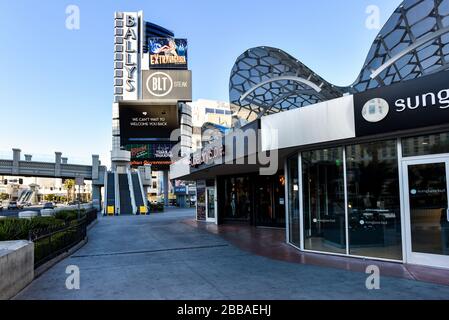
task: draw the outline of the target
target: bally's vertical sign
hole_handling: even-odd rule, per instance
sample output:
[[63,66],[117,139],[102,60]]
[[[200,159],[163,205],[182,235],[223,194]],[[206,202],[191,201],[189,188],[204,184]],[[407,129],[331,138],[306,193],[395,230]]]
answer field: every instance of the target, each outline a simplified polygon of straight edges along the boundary
[[139,96],[138,87],[139,89],[139,35],[139,13],[135,12],[116,12],[115,17],[115,32],[114,61],[115,65],[114,86],[114,95],[120,99],[117,100],[137,100]]

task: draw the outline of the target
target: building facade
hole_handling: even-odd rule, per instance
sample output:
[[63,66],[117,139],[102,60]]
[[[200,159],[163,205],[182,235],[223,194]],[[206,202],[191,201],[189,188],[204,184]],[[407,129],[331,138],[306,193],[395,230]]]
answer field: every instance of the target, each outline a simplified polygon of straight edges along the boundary
[[[210,100],[200,99],[188,104],[191,108],[192,118],[192,124],[191,147],[190,149],[194,151],[202,148],[203,143],[203,139],[208,133],[204,134],[207,129],[210,129],[225,130],[232,127],[232,112],[229,103]],[[205,141],[208,141],[207,136]],[[209,136],[215,134],[211,133]]]
[[[171,186],[168,176],[169,165],[171,164],[173,146],[179,143],[185,145],[190,143],[189,124],[189,111],[185,103],[192,101],[192,76],[188,66],[188,39],[175,38],[172,31],[144,20],[143,11],[137,12],[115,12],[114,19],[114,96],[112,110],[112,133],[111,170],[105,176],[107,186],[105,193],[106,203],[104,213],[110,215],[133,214],[148,214],[148,201],[163,200],[168,206]],[[162,184],[159,173],[155,175],[151,172],[161,172]],[[179,135],[175,136],[178,130]]]
[[360,73],[352,86],[338,87],[328,82],[290,55],[277,48],[261,47],[249,49],[238,58],[231,72],[230,99],[233,109],[247,115],[248,124],[230,132],[218,142],[172,166],[173,175],[181,176],[197,181],[197,219],[218,223],[243,223],[258,226],[285,227],[286,242],[302,251],[382,260],[449,268],[449,231],[448,198],[449,150],[448,146],[449,122],[449,0],[405,0],[392,15],[375,39]]

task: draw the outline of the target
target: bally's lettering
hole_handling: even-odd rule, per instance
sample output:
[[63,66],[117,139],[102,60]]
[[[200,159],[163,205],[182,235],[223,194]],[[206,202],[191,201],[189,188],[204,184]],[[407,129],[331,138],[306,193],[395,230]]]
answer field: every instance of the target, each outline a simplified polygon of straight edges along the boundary
[[136,18],[131,15],[126,15],[126,25],[127,29],[124,37],[125,41],[125,53],[126,51],[125,60],[125,68],[127,72],[127,79],[125,80],[126,86],[126,91],[130,92],[134,92],[136,89],[135,83],[137,67],[137,58],[136,53],[137,51],[135,47],[137,42],[137,38],[135,30],[137,23]]

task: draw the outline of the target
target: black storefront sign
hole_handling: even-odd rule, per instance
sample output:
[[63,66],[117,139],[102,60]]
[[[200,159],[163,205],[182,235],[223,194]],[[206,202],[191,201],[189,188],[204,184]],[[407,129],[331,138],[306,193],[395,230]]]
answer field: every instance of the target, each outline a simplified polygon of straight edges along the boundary
[[400,83],[389,86],[371,90],[354,95],[355,132],[357,137],[365,136],[404,130],[408,130],[422,127],[449,124],[449,71],[427,76],[414,80],[405,81]]
[[141,144],[159,142],[170,142],[170,136],[173,131],[179,128],[178,115],[178,110],[176,105],[151,105],[129,104],[119,104],[120,130],[120,137],[122,146],[133,144]]

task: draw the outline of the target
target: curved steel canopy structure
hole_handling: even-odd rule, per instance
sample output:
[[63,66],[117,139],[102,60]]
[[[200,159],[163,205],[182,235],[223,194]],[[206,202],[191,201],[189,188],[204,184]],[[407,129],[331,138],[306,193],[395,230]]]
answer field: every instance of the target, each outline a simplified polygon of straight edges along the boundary
[[405,0],[394,12],[377,36],[371,48],[361,71],[355,82],[350,87],[338,87],[326,81],[302,63],[282,50],[270,47],[258,47],[247,50],[236,61],[231,73],[230,82],[230,102],[239,114],[247,120],[251,121],[263,115],[293,109],[343,96],[347,93],[354,93],[413,79],[440,71],[449,70],[449,0]]

